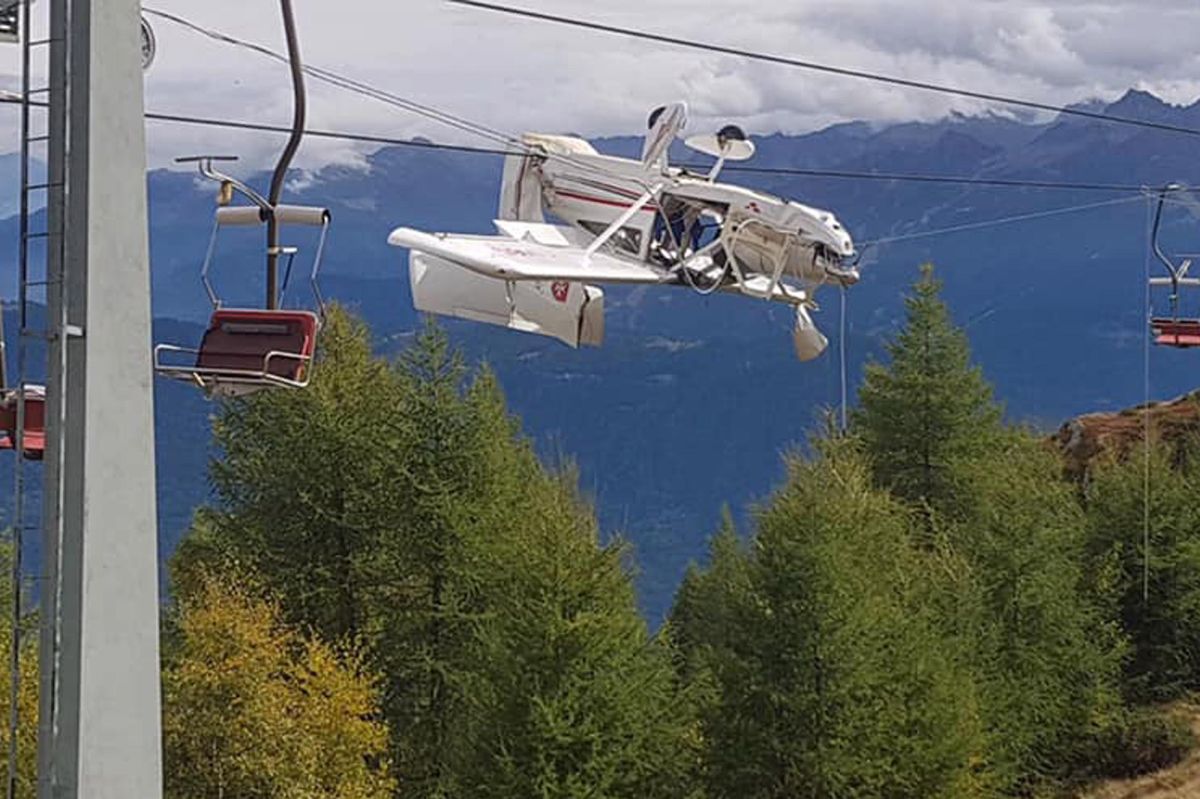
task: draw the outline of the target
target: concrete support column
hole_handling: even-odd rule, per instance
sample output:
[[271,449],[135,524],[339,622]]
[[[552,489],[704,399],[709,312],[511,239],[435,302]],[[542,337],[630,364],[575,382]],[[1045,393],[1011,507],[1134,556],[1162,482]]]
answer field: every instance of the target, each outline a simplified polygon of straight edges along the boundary
[[52,88],[51,153],[63,159],[62,253],[50,262],[48,402],[45,517],[49,580],[43,592],[43,612],[54,631],[43,630],[43,646],[52,638],[57,645],[42,651],[43,686],[54,685],[50,717],[40,731],[39,799],[155,799],[162,795],[157,553],[149,278],[139,0],[53,0],[53,28],[67,34],[51,48],[64,82]]

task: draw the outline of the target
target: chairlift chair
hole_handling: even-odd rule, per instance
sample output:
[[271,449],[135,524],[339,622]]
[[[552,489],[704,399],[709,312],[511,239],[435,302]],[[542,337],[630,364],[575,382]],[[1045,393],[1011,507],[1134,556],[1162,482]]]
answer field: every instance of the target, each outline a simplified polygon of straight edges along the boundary
[[[45,448],[45,386],[25,383],[22,389],[8,387],[7,353],[2,312],[0,307],[0,450],[16,450],[19,446],[25,458],[33,460],[43,460]],[[23,426],[23,435],[17,434]]]
[[[330,219],[329,210],[322,208],[281,205],[274,208],[276,223],[283,225],[319,226],[321,230],[310,276],[310,282],[321,316],[308,310],[224,308],[209,278],[219,232],[223,227],[263,225],[270,211],[253,206],[223,207],[217,209],[213,229],[201,274],[201,278],[215,310],[198,347],[159,343],[154,349],[154,368],[161,376],[193,383],[211,396],[238,396],[269,388],[305,388],[308,384],[324,305],[317,281]],[[289,276],[296,251],[296,247],[279,247],[279,253],[288,257],[285,276]],[[286,291],[286,277],[280,294]]]
[[6,389],[0,392],[0,450],[16,450],[19,438],[23,456],[31,460],[42,460],[44,456],[46,435],[45,430],[45,386],[26,383],[23,390],[24,398],[24,434],[18,437],[20,390],[16,389]]
[[1171,184],[1159,190],[1159,198],[1152,231],[1151,244],[1154,255],[1167,271],[1167,277],[1154,277],[1149,280],[1150,287],[1169,287],[1171,291],[1170,298],[1171,316],[1151,317],[1150,325],[1155,345],[1185,348],[1200,346],[1200,318],[1179,315],[1180,289],[1200,287],[1200,278],[1189,277],[1188,273],[1193,263],[1192,258],[1186,258],[1178,263],[1163,251],[1159,239],[1162,213],[1168,194],[1182,191],[1184,187],[1177,184]]

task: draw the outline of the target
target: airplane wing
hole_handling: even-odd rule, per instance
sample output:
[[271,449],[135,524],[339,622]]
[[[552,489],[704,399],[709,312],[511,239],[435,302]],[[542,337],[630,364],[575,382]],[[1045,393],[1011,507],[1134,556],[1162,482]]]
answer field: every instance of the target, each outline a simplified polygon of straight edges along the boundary
[[[529,235],[519,238],[509,235],[490,236],[455,234],[432,234],[404,227],[393,230],[388,239],[389,244],[434,256],[484,276],[504,281],[576,281],[590,283],[657,284],[671,279],[668,272],[599,252],[588,254],[584,247],[570,243],[559,234],[555,237]],[[551,226],[547,226],[548,232],[558,233]]]

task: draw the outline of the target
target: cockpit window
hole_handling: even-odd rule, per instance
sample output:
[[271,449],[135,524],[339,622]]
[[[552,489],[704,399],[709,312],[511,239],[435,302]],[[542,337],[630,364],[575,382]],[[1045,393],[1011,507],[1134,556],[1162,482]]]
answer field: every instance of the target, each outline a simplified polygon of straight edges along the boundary
[[[636,255],[641,253],[641,231],[636,228],[627,226],[620,229],[608,240],[617,249]],[[579,220],[579,224],[590,233],[597,236],[601,235],[608,227],[606,223],[586,220]]]

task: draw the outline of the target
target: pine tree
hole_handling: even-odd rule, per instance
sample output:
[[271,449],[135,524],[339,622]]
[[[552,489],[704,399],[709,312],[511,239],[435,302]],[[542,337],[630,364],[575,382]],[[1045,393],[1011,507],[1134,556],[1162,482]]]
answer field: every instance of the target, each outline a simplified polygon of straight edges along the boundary
[[940,295],[941,287],[931,265],[925,265],[906,302],[906,324],[887,348],[889,364],[868,364],[852,426],[867,446],[877,483],[908,502],[925,503],[940,511],[951,510],[955,495],[954,464],[986,452],[994,444],[1002,414],[979,368],[971,366],[969,346],[964,332],[955,327]]
[[791,460],[788,481],[761,513],[750,553],[743,553],[726,532],[716,540],[712,569],[691,578],[673,616],[680,637],[711,673],[718,698],[703,714],[710,795],[756,797],[960,797],[978,795],[980,784],[973,768],[983,745],[970,678],[949,653],[927,609],[918,601],[922,557],[910,544],[909,513],[885,494],[871,487],[864,460],[845,442],[825,442],[816,461]]

